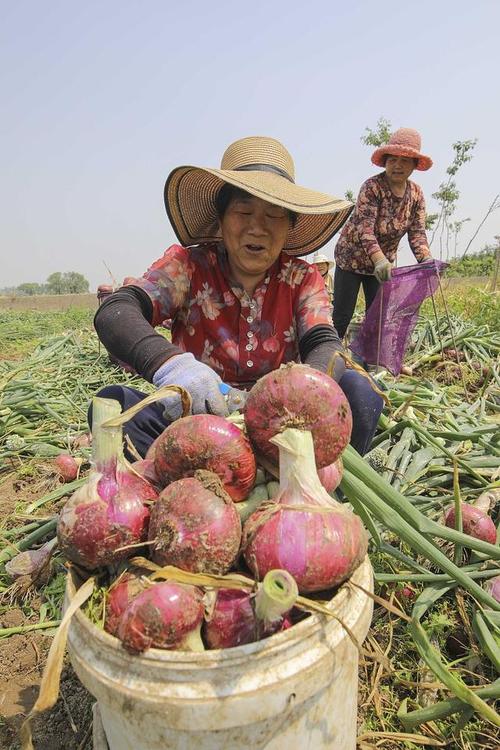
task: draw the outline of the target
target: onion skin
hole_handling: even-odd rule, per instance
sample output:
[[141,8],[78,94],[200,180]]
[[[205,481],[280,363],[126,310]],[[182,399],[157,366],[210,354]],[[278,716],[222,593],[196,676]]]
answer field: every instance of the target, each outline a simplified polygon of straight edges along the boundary
[[73,481],[78,477],[82,460],[83,459],[76,459],[72,456],[68,454],[61,454],[55,458],[53,463],[57,473],[61,480],[65,483]]
[[217,598],[213,613],[209,621],[205,623],[203,631],[206,644],[211,649],[218,649],[234,647],[253,642],[258,639],[255,614],[251,602],[251,593],[243,589],[218,589]]
[[195,476],[175,481],[162,491],[152,510],[149,529],[149,541],[157,540],[156,544],[151,550],[151,558],[159,565],[173,565],[187,571],[198,573],[226,574],[235,562],[238,555],[241,539],[241,522],[239,514],[233,502],[222,486],[218,477],[211,472],[199,470],[195,472]]
[[318,470],[318,476],[322,485],[328,492],[332,492],[337,488],[342,480],[343,472],[343,463],[341,458],[339,457],[336,461],[329,465]]
[[[151,647],[166,649],[203,650],[199,635],[199,631],[204,613],[203,598],[200,590],[192,586],[163,582],[154,585],[136,596],[126,609],[120,620],[117,634],[126,649],[134,653],[139,653]],[[194,649],[189,639],[194,635],[193,641],[199,641],[199,647]]]
[[487,581],[485,588],[496,601],[500,603],[500,574]]
[[278,449],[269,442],[270,438],[290,427],[312,432],[317,467],[322,468],[331,464],[338,458],[350,439],[352,428],[352,416],[348,400],[339,385],[329,376],[306,365],[289,364],[262,377],[250,390],[244,409],[245,422],[250,439],[258,452],[273,463],[278,462]]
[[105,620],[104,629],[109,633],[116,636],[121,617],[134,598],[148,587],[148,583],[144,579],[140,573],[134,573],[128,571],[120,577],[118,581],[109,588],[106,600]]
[[203,469],[213,472],[218,475],[226,491],[235,502],[245,499],[254,484],[256,472],[256,462],[250,443],[240,429],[225,419],[214,415],[199,414],[181,418],[169,425],[157,440],[154,455],[156,473],[164,486],[176,480],[194,475],[196,470]]
[[156,473],[154,459],[145,458],[136,461],[131,464],[134,470],[144,479],[157,490],[159,491],[164,487]]
[[[481,509],[473,505],[466,503],[461,503],[462,521],[463,533],[491,544],[496,544],[497,533],[495,525],[491,518]],[[447,527],[455,528],[455,509],[452,505],[445,513],[444,522]]]

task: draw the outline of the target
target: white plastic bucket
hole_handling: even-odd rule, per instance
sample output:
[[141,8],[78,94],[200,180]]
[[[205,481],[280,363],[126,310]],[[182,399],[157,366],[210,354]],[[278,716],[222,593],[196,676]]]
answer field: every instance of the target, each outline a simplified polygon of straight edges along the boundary
[[[288,630],[258,642],[235,648],[197,653],[151,649],[140,656],[128,654],[118,640],[94,626],[79,610],[71,621],[68,637],[68,647],[72,664],[80,680],[98,701],[102,724],[110,750],[276,750],[355,750],[357,721],[358,651],[340,623],[336,619],[312,615]],[[328,606],[362,644],[372,617],[372,600],[358,588],[344,584]],[[372,568],[367,557],[351,578],[353,582],[370,591],[374,590]],[[70,600],[76,588],[68,577],[67,596]]]

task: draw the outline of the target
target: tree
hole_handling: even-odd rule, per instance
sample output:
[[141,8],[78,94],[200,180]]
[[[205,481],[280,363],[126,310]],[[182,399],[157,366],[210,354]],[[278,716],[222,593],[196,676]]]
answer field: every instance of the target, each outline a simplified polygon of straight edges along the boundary
[[75,272],[67,272],[63,274],[63,277],[66,293],[74,294],[81,293],[85,293],[89,291],[89,283],[83,275],[79,273]]
[[364,128],[367,134],[361,137],[361,141],[366,145],[378,147],[388,142],[391,134],[391,123],[382,115],[377,122],[375,131],[368,127]]
[[50,274],[46,282],[46,286],[48,294],[61,294],[65,293],[63,276],[61,272],[55,272]]
[[20,294],[29,296],[43,294],[44,290],[44,286],[38,283],[34,282],[27,282],[22,284],[21,284],[16,288],[16,292]]
[[67,272],[63,273],[59,272],[53,272],[47,279],[46,286],[48,294],[69,294],[84,293],[89,291],[89,283],[82,274],[75,272]]

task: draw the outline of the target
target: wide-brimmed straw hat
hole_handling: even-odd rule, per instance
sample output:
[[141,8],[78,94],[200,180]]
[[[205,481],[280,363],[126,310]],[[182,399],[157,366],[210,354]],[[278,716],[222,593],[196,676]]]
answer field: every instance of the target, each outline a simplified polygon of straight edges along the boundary
[[420,153],[421,145],[421,139],[420,135],[416,130],[409,128],[400,128],[391,135],[388,143],[381,146],[374,151],[371,158],[372,163],[381,167],[385,166],[383,158],[387,155],[401,156],[413,158],[418,160],[416,167],[417,170],[425,171],[429,169],[433,163],[430,157]]
[[318,254],[310,261],[314,264],[321,264],[323,263],[328,264],[328,269],[330,269],[334,264],[334,262],[325,255],[323,254]]
[[296,185],[293,159],[285,147],[273,138],[257,136],[244,138],[231,144],[223,155],[220,169],[191,166],[181,166],[174,169],[167,178],[164,194],[166,210],[174,230],[180,242],[187,246],[221,239],[215,203],[217,194],[224,183],[228,183],[270,203],[281,206],[297,214],[297,221],[290,227],[284,249],[290,255],[306,255],[317,250],[330,240],[346,221],[353,207],[351,202]]

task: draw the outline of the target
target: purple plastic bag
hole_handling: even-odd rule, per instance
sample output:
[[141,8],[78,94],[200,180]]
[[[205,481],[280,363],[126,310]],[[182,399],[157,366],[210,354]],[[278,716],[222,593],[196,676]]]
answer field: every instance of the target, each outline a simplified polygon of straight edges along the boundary
[[439,275],[448,264],[434,259],[417,265],[398,268],[392,271],[391,280],[381,285],[373,302],[368,311],[357,336],[350,345],[350,349],[364,360],[367,364],[380,365],[396,376],[400,373],[405,352],[417,320],[421,303],[437,289],[439,282]]

